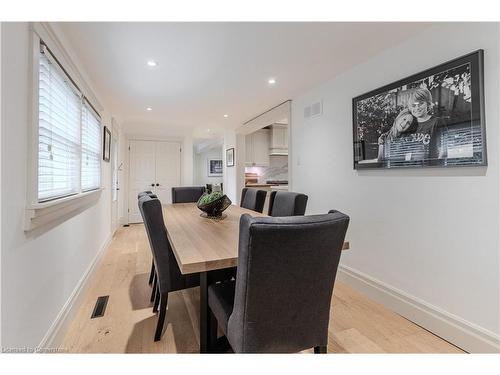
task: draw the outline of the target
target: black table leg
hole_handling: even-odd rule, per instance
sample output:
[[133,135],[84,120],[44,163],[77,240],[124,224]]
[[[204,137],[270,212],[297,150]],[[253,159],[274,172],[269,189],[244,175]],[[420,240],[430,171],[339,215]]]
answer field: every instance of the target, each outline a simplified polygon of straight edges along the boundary
[[208,272],[201,272],[200,275],[200,353],[208,353],[208,331],[209,327],[208,300]]

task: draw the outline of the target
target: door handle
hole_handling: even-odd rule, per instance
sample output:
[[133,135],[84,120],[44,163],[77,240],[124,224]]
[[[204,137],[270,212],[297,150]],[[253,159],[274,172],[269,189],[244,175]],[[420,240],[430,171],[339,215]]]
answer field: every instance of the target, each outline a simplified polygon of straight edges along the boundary
[[156,185],[153,183],[151,183],[151,186],[154,187]]
[[160,184],[158,183],[156,183],[156,186],[160,186]]

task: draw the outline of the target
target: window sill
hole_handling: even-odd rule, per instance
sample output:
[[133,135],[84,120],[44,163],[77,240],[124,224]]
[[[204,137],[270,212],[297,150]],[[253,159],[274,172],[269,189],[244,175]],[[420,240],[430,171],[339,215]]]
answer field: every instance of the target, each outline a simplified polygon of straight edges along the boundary
[[50,223],[69,215],[82,208],[87,207],[98,200],[103,189],[103,188],[98,189],[76,195],[63,198],[52,201],[34,204],[30,205],[26,208],[24,228],[25,232],[32,230]]

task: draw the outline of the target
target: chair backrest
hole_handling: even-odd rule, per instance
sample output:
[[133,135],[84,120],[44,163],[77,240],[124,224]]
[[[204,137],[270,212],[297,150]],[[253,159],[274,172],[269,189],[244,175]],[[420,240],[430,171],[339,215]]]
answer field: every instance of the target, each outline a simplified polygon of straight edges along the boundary
[[145,195],[149,195],[153,194],[152,191],[147,190],[145,191],[139,192],[138,195],[138,200],[141,196]]
[[141,199],[142,199],[145,197],[149,197],[153,199],[158,199],[157,195],[152,193],[151,191],[143,191],[138,194],[138,207],[142,218],[144,223],[144,215],[142,209]]
[[151,239],[150,232],[148,229],[143,210],[143,202],[152,199],[159,199],[153,194],[143,194],[139,193],[138,202],[138,206],[145,228],[148,239],[150,245],[150,249],[154,258],[153,244]]
[[327,345],[329,316],[333,287],[343,244],[350,217],[337,211],[331,211],[327,214],[295,217],[255,217],[245,214],[240,218],[239,249],[234,308],[228,322],[228,338],[235,352],[297,352],[311,347]]
[[139,200],[140,209],[143,214],[144,222],[152,250],[155,267],[158,278],[158,285],[160,289],[160,292],[168,292],[170,289],[170,270],[169,263],[171,254],[170,247],[163,218],[161,202],[157,199],[146,195]]
[[268,215],[273,217],[296,216],[304,215],[306,209],[308,197],[307,195],[299,193],[283,191],[272,191],[269,200],[269,204]]
[[259,190],[251,188],[243,188],[242,193],[240,206],[254,211],[262,213],[267,193],[267,192],[263,190]]
[[172,187],[172,203],[182,203],[197,202],[202,195],[205,191],[205,187],[201,186],[197,187]]
[[184,288],[185,280],[182,275],[175,259],[172,248],[168,239],[167,232],[164,222],[161,202],[153,195],[145,195],[139,199],[139,207],[141,212],[153,255],[160,292],[167,292]]

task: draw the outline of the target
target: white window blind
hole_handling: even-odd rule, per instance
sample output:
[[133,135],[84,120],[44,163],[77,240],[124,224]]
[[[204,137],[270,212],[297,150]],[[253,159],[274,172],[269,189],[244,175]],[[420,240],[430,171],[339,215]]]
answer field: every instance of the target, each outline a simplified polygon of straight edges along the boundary
[[54,57],[45,45],[41,44],[39,59],[39,95],[38,148],[38,202],[48,201],[100,188],[101,178],[101,125],[99,116]]
[[39,109],[38,148],[38,201],[44,201],[79,193],[80,167],[80,130],[81,96],[69,79],[46,48],[42,46],[39,58]]
[[100,120],[88,103],[85,102],[82,112],[82,153],[81,176],[81,185],[82,191],[86,191],[96,189],[100,187],[100,173],[101,127]]

